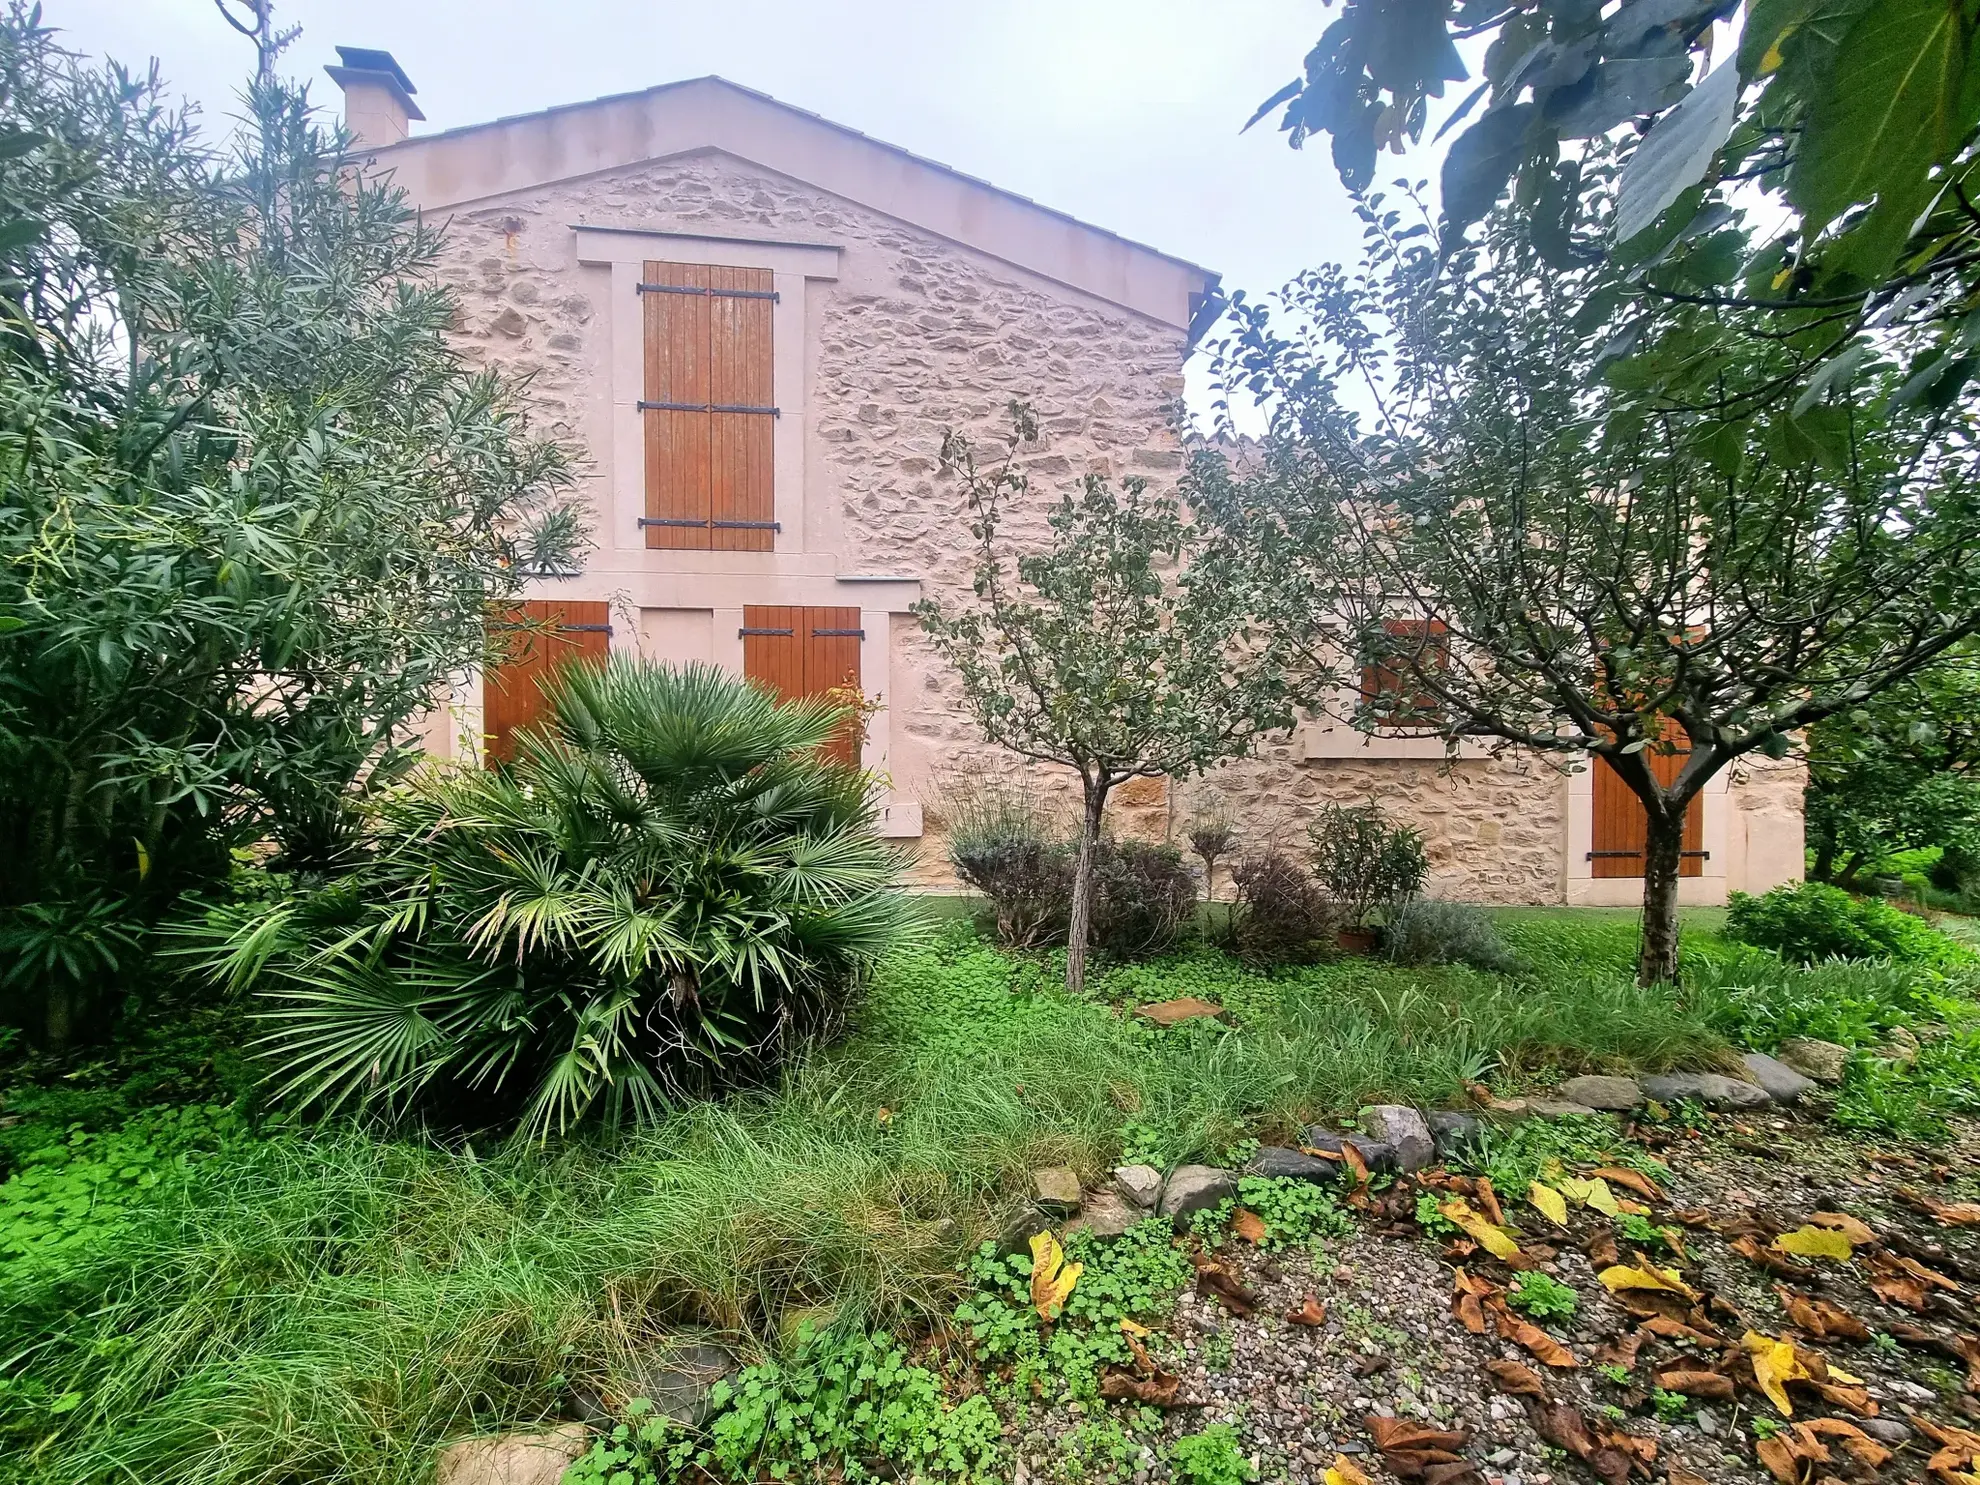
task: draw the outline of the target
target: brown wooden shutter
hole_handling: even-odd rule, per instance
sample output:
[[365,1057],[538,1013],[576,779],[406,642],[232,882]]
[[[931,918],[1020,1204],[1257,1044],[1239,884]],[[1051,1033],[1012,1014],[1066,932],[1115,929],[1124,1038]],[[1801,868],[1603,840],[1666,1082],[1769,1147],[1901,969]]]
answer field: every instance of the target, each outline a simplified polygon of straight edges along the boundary
[[[745,606],[742,632],[745,676],[787,700],[815,696],[844,687],[856,694],[860,691],[860,609],[851,607],[778,606]],[[826,754],[849,766],[858,767],[859,726],[855,718],[825,748]]]
[[610,647],[609,606],[606,602],[534,601],[524,603],[491,628],[491,646],[501,657],[485,671],[483,682],[484,760],[490,764],[510,761],[514,755],[514,732],[539,721],[546,711],[543,685],[559,667],[574,662],[603,664]]
[[[1596,878],[1639,878],[1643,877],[1647,832],[1647,816],[1641,801],[1606,758],[1597,758],[1594,771],[1591,875]],[[1694,797],[1685,814],[1681,846],[1680,876],[1702,876],[1705,853],[1702,848],[1702,797]],[[1666,787],[1673,782],[1685,762],[1687,752],[1656,754],[1649,759],[1654,776]]]
[[1375,722],[1396,727],[1435,727],[1443,711],[1435,698],[1415,687],[1401,656],[1416,657],[1421,649],[1423,665],[1430,669],[1440,668],[1448,660],[1448,627],[1440,620],[1386,620],[1383,629],[1395,647],[1396,658],[1390,662],[1377,655],[1362,667],[1361,691]]
[[774,545],[772,328],[773,276],[770,270],[647,261],[641,286],[644,331],[645,529],[649,548],[771,551]]

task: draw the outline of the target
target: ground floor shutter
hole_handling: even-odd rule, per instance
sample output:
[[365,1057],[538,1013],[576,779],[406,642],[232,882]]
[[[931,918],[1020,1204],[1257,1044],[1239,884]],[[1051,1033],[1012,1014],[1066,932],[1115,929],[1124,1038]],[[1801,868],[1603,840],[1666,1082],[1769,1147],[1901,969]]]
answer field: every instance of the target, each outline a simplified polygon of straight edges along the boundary
[[[1597,758],[1594,764],[1591,875],[1596,878],[1641,878],[1644,874],[1648,819],[1641,801],[1606,759]],[[1706,853],[1702,849],[1702,797],[1694,797],[1685,813],[1680,876],[1701,876]],[[1680,752],[1654,755],[1649,760],[1654,774],[1665,787],[1675,780],[1688,755]]]
[[561,667],[573,662],[602,664],[608,652],[610,635],[609,604],[603,602],[559,601],[527,601],[491,627],[491,651],[501,657],[483,674],[484,759],[491,764],[510,761],[514,754],[513,733],[539,720],[545,712],[543,683]]
[[[841,689],[858,696],[860,689],[861,614],[858,608],[754,605],[745,607],[742,632],[745,676],[786,699],[799,699]],[[860,728],[854,720],[826,747],[828,755],[850,766],[857,766]]]

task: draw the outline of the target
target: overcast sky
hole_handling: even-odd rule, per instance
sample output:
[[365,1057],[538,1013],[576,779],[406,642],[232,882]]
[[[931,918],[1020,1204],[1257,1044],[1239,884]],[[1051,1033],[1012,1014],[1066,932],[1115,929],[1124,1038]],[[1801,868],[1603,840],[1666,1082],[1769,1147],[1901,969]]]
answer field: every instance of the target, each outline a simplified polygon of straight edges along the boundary
[[[1318,0],[1010,0],[954,5],[914,0],[414,0],[278,0],[277,19],[304,29],[283,60],[329,106],[339,95],[322,71],[339,43],[391,50],[416,85],[427,132],[713,72],[1222,273],[1228,285],[1270,289],[1304,267],[1352,253],[1358,237],[1324,149],[1295,155],[1268,126],[1238,135],[1253,106],[1291,76],[1327,18]],[[75,49],[138,64],[157,56],[171,85],[223,122],[252,60],[249,45],[225,26],[209,0],[45,0],[45,17]]]

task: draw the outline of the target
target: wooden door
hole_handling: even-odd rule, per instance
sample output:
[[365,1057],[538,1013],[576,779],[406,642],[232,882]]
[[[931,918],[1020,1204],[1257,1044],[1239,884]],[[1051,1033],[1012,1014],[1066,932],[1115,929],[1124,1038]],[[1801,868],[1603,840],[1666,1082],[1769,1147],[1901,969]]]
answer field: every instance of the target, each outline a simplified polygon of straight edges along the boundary
[[553,600],[524,602],[500,628],[491,628],[491,649],[501,657],[483,673],[484,761],[491,765],[510,761],[514,755],[514,735],[517,729],[536,723],[546,712],[543,685],[560,667],[573,662],[602,664],[608,652],[611,632],[608,603]]
[[[1647,837],[1647,816],[1642,803],[1606,758],[1597,758],[1594,769],[1591,874],[1597,878],[1642,878]],[[1702,848],[1702,797],[1694,797],[1684,817],[1680,876],[1700,876],[1707,854]],[[1654,775],[1665,787],[1674,781],[1688,754],[1681,752],[1652,755],[1650,763]]]
[[[863,637],[859,608],[850,607],[746,605],[742,630],[745,676],[785,699],[799,699],[841,689],[854,698],[861,694],[860,648]],[[826,754],[849,767],[858,767],[861,726],[855,717],[826,745]]]
[[771,270],[649,261],[638,289],[643,300],[644,390],[640,404],[645,446],[645,513],[641,520],[648,548],[771,551],[776,531],[772,479],[772,428],[779,411],[773,404],[772,307],[776,299]]

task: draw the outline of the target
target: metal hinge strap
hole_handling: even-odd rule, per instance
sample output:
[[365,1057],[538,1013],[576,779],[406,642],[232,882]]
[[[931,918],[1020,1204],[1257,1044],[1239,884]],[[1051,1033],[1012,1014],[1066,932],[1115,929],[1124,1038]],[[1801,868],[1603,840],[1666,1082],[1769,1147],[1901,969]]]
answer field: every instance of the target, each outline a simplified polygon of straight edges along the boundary
[[781,418],[780,408],[773,406],[737,405],[704,403],[696,404],[678,402],[641,400],[636,405],[640,412],[652,410],[713,413],[759,414]]
[[815,628],[811,630],[813,637],[854,637],[864,639],[865,630],[857,628],[829,628],[825,629]]
[[790,628],[743,627],[738,630],[739,637],[761,636],[780,637],[791,637],[794,631]]
[[641,282],[637,286],[637,293],[668,293],[709,297],[727,297],[768,300],[772,302],[781,302],[778,291],[714,288]]
[[[1641,859],[1647,853],[1643,850],[1619,850],[1597,851],[1592,850],[1586,853],[1586,859],[1620,858]],[[1691,858],[1710,859],[1710,850],[1686,850],[1679,853],[1681,858]]]
[[753,521],[713,520],[694,518],[664,518],[642,517],[636,522],[641,527],[679,527],[699,529],[733,529],[781,531],[781,523],[777,521]]

